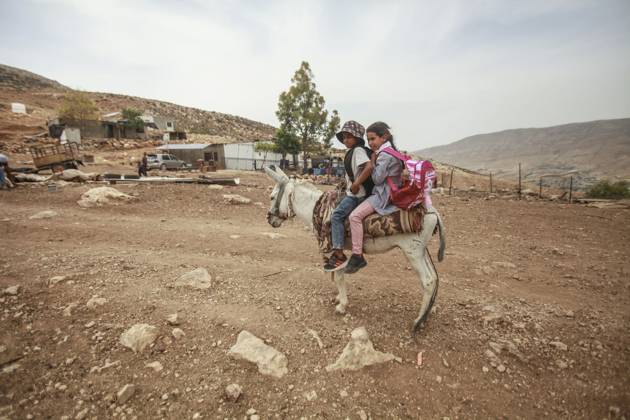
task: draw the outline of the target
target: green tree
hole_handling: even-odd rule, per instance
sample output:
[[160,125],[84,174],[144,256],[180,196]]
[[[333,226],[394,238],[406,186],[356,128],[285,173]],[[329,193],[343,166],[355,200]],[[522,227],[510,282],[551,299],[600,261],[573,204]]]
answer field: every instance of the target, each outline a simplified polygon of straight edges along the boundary
[[87,92],[75,91],[65,96],[65,97],[59,111],[59,117],[62,119],[75,121],[81,123],[88,120],[98,120],[99,116],[98,114],[99,110],[95,103],[90,98]]
[[292,145],[293,140],[297,139],[299,143],[297,152],[293,153],[294,157],[294,163],[297,163],[296,153],[305,152],[304,160],[306,158],[306,154],[316,152],[321,149],[323,142],[330,144],[331,129],[338,129],[339,119],[337,112],[333,111],[330,120],[328,116],[328,112],[325,108],[325,98],[316,90],[316,85],[313,81],[314,76],[308,62],[303,61],[291,80],[291,87],[279,95],[278,109],[276,113],[280,123],[281,135],[277,135],[276,139]]
[[143,113],[139,110],[132,108],[124,108],[121,112],[123,119],[127,121],[126,125],[130,127],[137,129],[135,130],[140,130],[144,128],[144,121],[140,118]]

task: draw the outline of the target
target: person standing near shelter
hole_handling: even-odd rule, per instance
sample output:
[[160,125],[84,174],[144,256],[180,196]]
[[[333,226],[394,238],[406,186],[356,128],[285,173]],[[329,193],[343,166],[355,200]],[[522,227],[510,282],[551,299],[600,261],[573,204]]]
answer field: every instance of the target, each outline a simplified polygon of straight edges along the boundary
[[148,161],[147,154],[148,153],[144,152],[141,162],[139,166],[139,171],[138,175],[141,176],[148,176],[147,171],[148,165]]
[[364,127],[356,121],[347,121],[336,135],[337,139],[343,143],[349,150],[345,153],[344,162],[346,169],[346,180],[347,186],[346,195],[334,210],[331,217],[332,254],[324,266],[325,271],[336,271],[345,267],[348,261],[343,251],[345,239],[345,221],[350,214],[364,199],[368,193],[363,183],[370,178],[373,166],[365,149]]
[[10,178],[9,161],[7,156],[3,154],[0,154],[0,189],[9,188],[13,188],[14,186]]

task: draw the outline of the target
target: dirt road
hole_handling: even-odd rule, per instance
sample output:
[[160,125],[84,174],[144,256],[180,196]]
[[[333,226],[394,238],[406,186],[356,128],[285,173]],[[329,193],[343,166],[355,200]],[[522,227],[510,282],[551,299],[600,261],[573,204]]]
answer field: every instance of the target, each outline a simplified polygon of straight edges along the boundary
[[[115,188],[138,197],[132,202],[82,210],[75,201],[92,185],[68,186],[54,193],[40,187],[22,187],[10,192],[0,191],[0,290],[20,284],[19,293],[0,296],[0,418],[240,418],[257,416],[264,418],[617,418],[630,416],[630,211],[533,201],[435,196],[436,206],[444,217],[448,237],[446,260],[436,266],[441,276],[437,304],[424,330],[414,338],[409,330],[421,302],[417,282],[400,251],[369,258],[369,266],[350,279],[348,315],[339,317],[334,311],[335,284],[320,269],[321,261],[313,235],[295,220],[274,231],[264,220],[271,181],[260,174],[242,174],[243,185],[216,190],[194,185],[119,185]],[[246,329],[288,356],[289,373],[279,380],[260,374],[255,366],[226,355],[240,331]],[[403,359],[350,372],[326,372],[348,342],[352,329],[365,325],[376,348]],[[152,347],[137,354],[119,344],[120,334],[136,322],[157,326],[160,336]],[[212,288],[199,291],[172,287],[179,276],[201,266],[212,275]],[[178,312],[185,337],[173,339],[166,317]],[[234,382],[242,386],[243,394],[237,402],[226,401],[223,389]],[[116,393],[126,384],[135,384],[136,392],[124,405],[116,403]],[[250,205],[228,205],[222,198],[228,192],[253,199]],[[46,209],[56,211],[57,217],[32,220],[28,217]],[[93,295],[107,299],[103,306],[85,307]],[[316,330],[325,346],[321,349],[307,330]],[[164,368],[159,372],[144,365],[157,360]],[[54,285],[48,284],[53,276],[66,276]],[[423,352],[422,366],[417,366],[418,353]]]

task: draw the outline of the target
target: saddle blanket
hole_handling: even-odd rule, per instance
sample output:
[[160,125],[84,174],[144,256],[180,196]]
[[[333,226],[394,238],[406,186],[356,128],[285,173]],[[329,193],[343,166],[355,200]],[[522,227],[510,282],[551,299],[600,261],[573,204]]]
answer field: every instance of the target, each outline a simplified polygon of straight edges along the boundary
[[[382,216],[377,213],[371,214],[365,218],[363,224],[365,238],[370,237],[374,238],[393,235],[403,233],[409,233],[420,232],[422,229],[422,222],[426,211],[423,206],[418,206],[408,211],[404,210],[400,210],[388,215]],[[345,184],[343,183],[335,189],[324,193],[316,203],[313,214],[313,224],[314,232],[317,238],[319,247],[322,253],[328,253],[332,251],[331,221],[332,213],[345,194]],[[346,237],[350,237],[349,223],[347,219],[345,225],[346,233]]]

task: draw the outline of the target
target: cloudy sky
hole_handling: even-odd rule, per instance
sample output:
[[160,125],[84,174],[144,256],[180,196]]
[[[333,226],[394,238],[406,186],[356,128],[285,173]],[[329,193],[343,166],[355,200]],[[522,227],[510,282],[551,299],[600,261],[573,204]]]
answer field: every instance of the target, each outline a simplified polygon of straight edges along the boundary
[[521,127],[537,127],[598,119],[630,117],[630,0],[572,0],[352,1],[348,0],[312,1],[113,0],[103,1],[65,0],[0,0],[0,63],[27,69],[75,88],[135,95],[242,116],[276,125],[275,112],[279,93],[288,88],[291,77],[303,59],[311,64],[316,82],[330,109],[338,109],[342,119],[355,119],[365,124],[380,120],[390,123],[401,147],[411,150],[452,142],[469,135]]

